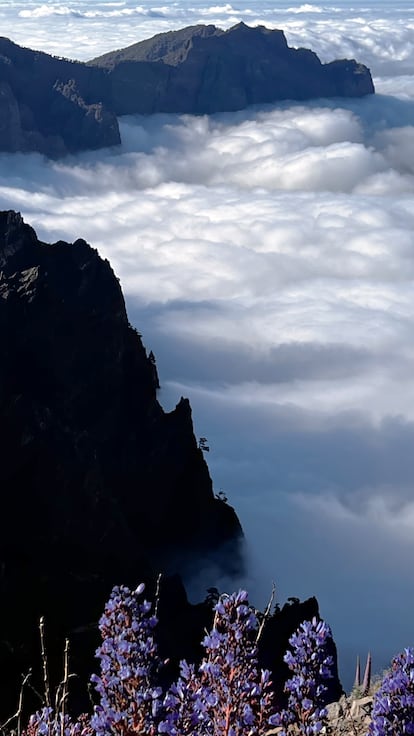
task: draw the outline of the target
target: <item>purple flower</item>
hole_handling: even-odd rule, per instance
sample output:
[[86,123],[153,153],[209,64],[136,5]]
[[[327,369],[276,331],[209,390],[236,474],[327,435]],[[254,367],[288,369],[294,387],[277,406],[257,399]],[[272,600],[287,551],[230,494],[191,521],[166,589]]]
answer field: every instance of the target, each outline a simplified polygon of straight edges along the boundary
[[374,697],[371,722],[369,728],[369,736],[394,736],[394,734],[414,734],[414,648],[407,648],[392,660],[391,669],[384,677],[379,689]]

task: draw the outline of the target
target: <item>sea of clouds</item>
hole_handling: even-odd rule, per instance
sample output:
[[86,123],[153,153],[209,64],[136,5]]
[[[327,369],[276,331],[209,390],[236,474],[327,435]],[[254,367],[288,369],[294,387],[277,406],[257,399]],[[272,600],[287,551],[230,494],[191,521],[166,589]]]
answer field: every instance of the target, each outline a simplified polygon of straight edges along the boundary
[[[19,209],[44,241],[86,239],[110,260],[122,284],[131,321],[143,333],[145,345],[155,353],[162,386],[160,402],[170,410],[182,395],[190,397],[197,436],[207,437],[211,450],[207,457],[216,492],[224,490],[240,516],[246,534],[249,570],[242,582],[262,606],[275,580],[280,603],[288,597],[316,595],[338,643],[344,685],[350,687],[355,654],[373,650],[375,670],[380,670],[400,647],[413,644],[414,448],[413,316],[414,312],[414,9],[405,3],[342,3],[326,6],[292,3],[270,7],[264,1],[217,6],[179,1],[164,8],[130,2],[1,2],[1,33],[24,45],[75,58],[89,58],[164,30],[207,21],[226,27],[240,20],[284,28],[290,45],[310,46],[325,60],[350,56],[370,65],[379,95],[361,100],[318,100],[308,104],[287,103],[208,117],[162,115],[121,119],[122,147],[51,162],[38,155],[0,155],[0,208]],[[213,573],[192,586],[196,596],[215,581]]]

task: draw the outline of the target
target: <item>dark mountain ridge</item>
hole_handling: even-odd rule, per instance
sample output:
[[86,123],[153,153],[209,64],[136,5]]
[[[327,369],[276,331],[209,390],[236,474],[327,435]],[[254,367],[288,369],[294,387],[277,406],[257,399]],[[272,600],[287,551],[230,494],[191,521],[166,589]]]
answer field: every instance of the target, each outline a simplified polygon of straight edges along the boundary
[[253,28],[241,22],[225,31],[213,26],[191,26],[182,30],[159,34],[150,39],[94,59],[88,64],[106,69],[112,95],[112,108],[120,115],[136,113],[173,112],[201,114],[244,109],[248,105],[268,103],[286,99],[307,100],[318,97],[358,97],[375,92],[369,70],[361,64],[347,60],[322,64],[316,54],[306,49],[289,48],[283,31],[270,29],[260,26]]
[[160,112],[202,114],[242,109],[249,105],[271,103],[281,100],[307,100],[319,97],[358,97],[374,93],[372,78],[367,67],[351,59],[322,64],[316,54],[307,49],[290,48],[282,31],[259,26],[255,28],[240,23],[225,31],[212,26],[194,26],[157,35],[127,48],[105,54],[87,63],[71,61],[21,47],[6,38],[0,38],[0,151],[36,151],[55,157],[87,149],[95,149],[120,144],[120,135],[116,116],[127,114],[148,114]]
[[88,63],[107,70],[112,92],[112,108],[119,114],[163,112],[202,114],[244,109],[247,105],[269,103],[285,99],[304,100],[320,97],[345,96],[357,97],[373,93],[374,89],[370,73],[364,65],[348,60],[322,64],[316,54],[307,49],[289,48],[283,31],[267,29],[263,26],[253,27],[240,23],[225,31],[210,25],[200,25],[160,34],[126,48],[106,54]]

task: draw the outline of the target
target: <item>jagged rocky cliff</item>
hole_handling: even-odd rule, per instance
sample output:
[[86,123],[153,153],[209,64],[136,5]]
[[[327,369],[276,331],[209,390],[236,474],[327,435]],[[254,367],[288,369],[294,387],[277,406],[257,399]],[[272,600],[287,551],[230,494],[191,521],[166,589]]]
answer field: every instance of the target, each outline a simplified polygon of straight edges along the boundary
[[[112,559],[136,554],[136,550],[186,545],[211,548],[241,532],[234,510],[214,496],[207,466],[194,436],[189,401],[182,398],[173,412],[165,413],[156,399],[157,373],[153,362],[148,356],[138,333],[128,322],[120,285],[107,261],[81,239],[72,244],[60,242],[49,246],[39,242],[33,230],[16,213],[8,212],[0,215],[0,328],[3,348],[0,369],[0,394],[2,465],[2,494],[7,494],[11,502],[1,538],[20,548],[27,535],[40,540],[45,536],[44,521],[49,524],[47,543],[68,544],[76,530],[79,544],[96,543]],[[19,517],[23,502],[25,511],[18,528],[22,541],[18,544],[11,522]],[[122,532],[123,551],[113,549],[113,534]]]
[[236,567],[241,526],[233,509],[214,496],[207,466],[194,436],[189,401],[182,398],[173,412],[165,413],[156,399],[157,372],[137,332],[128,322],[121,288],[108,262],[84,241],[47,245],[38,240],[33,229],[24,223],[20,215],[12,211],[0,213],[0,476],[0,689],[2,693],[0,713],[5,709],[7,687],[19,691],[11,672],[19,676],[25,666],[38,664],[37,625],[40,615],[46,614],[52,634],[75,633],[74,651],[82,652],[84,645],[76,634],[97,621],[113,583],[135,584],[149,576],[155,561],[159,570],[179,554],[208,555],[227,543],[230,547],[227,558]]
[[98,78],[94,90],[86,102],[87,83],[84,74],[81,88],[76,84],[77,74],[84,65],[66,61],[43,53],[20,47],[6,38],[0,38],[0,150],[9,152],[24,151],[37,151],[52,157],[57,157],[87,149],[96,149],[121,143],[116,115],[102,103]]
[[226,31],[211,26],[199,25],[161,34],[127,48],[109,53],[86,64],[59,58],[18,46],[6,38],[0,38],[0,151],[39,151],[49,156],[60,156],[86,149],[94,149],[119,144],[120,138],[116,115],[164,112],[201,114],[242,109],[249,105],[275,102],[281,100],[306,100],[319,97],[358,97],[374,93],[372,78],[368,68],[351,59],[322,64],[316,54],[307,49],[290,48],[282,31],[268,29],[262,26],[254,28],[240,23]]

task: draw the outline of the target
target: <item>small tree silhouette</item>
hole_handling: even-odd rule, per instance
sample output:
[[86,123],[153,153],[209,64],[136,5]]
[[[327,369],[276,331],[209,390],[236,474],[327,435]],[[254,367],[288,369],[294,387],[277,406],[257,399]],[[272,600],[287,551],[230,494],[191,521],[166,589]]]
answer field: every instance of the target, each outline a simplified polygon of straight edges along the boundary
[[154,384],[156,389],[159,389],[160,387],[157,369],[156,364],[155,356],[152,350],[151,350],[148,356],[148,359],[152,367],[153,373]]
[[216,498],[224,503],[226,503],[228,502],[228,498],[226,493],[222,490],[220,490],[215,496]]
[[200,437],[199,440],[199,449],[200,449],[204,452],[209,452],[210,450],[210,448],[207,443],[207,438],[203,437]]

